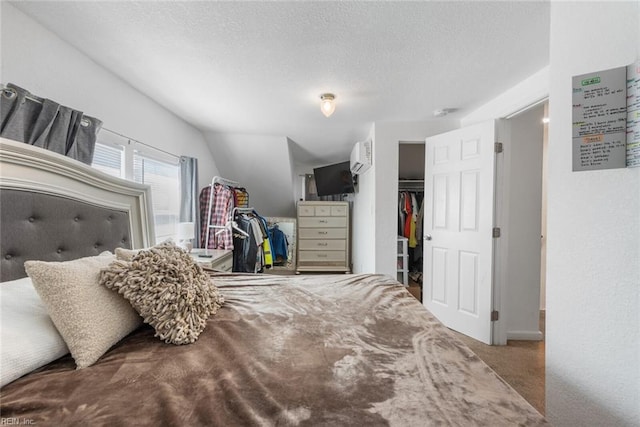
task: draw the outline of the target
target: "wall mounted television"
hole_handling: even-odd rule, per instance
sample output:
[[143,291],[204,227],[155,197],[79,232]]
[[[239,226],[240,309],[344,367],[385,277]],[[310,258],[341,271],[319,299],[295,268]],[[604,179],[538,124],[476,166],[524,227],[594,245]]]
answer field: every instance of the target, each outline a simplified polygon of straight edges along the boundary
[[314,174],[317,191],[317,196],[325,196],[338,194],[355,193],[353,177],[350,168],[350,161],[346,161],[340,163],[314,168]]

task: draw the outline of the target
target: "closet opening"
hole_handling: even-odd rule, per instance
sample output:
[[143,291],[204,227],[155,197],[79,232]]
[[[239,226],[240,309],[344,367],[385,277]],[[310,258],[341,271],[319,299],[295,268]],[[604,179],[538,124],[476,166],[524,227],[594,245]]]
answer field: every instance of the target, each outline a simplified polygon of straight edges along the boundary
[[423,241],[422,237],[424,210],[425,141],[399,141],[398,188],[398,197],[397,201],[398,213],[398,254],[397,261],[398,281],[408,287],[409,292],[422,302],[423,264]]

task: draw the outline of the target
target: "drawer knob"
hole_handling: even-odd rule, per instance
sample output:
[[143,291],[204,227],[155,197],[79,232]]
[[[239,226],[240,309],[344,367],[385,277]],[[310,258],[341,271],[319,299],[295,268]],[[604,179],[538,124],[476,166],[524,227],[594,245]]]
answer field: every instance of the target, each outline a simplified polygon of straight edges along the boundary
[[318,241],[318,246],[328,246],[328,243],[324,242],[325,243],[319,242]]
[[319,223],[327,223],[327,220],[319,220]]
[[325,231],[319,231],[318,234],[323,235],[329,234]]

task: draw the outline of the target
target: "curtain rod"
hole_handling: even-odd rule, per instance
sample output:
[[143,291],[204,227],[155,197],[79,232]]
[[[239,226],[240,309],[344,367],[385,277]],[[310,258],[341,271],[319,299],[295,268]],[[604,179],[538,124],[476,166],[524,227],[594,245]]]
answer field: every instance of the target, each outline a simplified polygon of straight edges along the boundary
[[[129,137],[117,132],[104,127],[100,129],[106,131],[123,138],[136,143],[161,152],[168,155],[179,159],[181,157],[165,150],[160,149],[151,145],[135,139]],[[42,104],[44,99],[35,96],[29,93],[24,97],[27,99],[37,103]],[[15,95],[15,90],[12,89],[1,83],[0,84],[0,90],[7,90],[12,91]]]
[[103,130],[128,140],[147,147],[161,152],[168,155],[179,159],[181,156],[174,154],[162,149],[153,146],[140,141],[117,132],[104,127],[100,129]]

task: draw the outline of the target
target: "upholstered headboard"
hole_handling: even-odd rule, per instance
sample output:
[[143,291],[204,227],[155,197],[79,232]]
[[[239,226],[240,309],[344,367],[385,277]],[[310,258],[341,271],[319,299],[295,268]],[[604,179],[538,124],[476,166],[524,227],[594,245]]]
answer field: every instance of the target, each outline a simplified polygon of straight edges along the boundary
[[49,151],[0,138],[0,282],[26,276],[23,265],[24,261],[34,259],[53,261],[62,261],[98,254],[106,250],[112,251],[117,247],[138,248],[152,245],[153,227],[151,212],[150,192],[149,187],[109,176],[79,162]]

